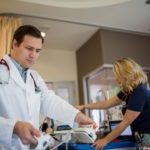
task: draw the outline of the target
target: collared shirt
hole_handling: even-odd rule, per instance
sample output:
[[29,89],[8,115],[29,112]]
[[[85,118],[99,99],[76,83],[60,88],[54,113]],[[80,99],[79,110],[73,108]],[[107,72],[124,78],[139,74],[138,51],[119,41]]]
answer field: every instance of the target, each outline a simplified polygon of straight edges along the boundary
[[25,83],[26,81],[27,72],[28,68],[27,69],[26,68],[24,72],[20,64],[18,63],[10,56],[11,59],[14,65],[15,65],[19,72],[21,76]]

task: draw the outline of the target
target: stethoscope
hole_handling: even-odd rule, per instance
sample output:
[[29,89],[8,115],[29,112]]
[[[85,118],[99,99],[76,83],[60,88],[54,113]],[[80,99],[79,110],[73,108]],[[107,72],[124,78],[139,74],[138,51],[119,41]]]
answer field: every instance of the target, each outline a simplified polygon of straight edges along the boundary
[[[8,84],[10,76],[10,68],[6,61],[3,59],[1,59],[0,64],[6,66],[6,67],[9,72],[9,76],[8,81],[0,81],[0,84]],[[38,87],[34,78],[32,74],[30,72],[30,75],[33,80],[35,88],[35,92],[41,92],[41,91],[40,87]]]

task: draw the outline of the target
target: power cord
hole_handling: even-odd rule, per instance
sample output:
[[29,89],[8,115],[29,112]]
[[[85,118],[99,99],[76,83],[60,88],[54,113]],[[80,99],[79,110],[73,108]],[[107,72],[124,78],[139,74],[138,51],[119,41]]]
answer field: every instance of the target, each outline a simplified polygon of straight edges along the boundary
[[69,132],[64,136],[66,136],[64,140],[49,150],[54,150],[60,146],[61,145],[65,143],[66,143],[66,150],[68,150],[68,143],[71,139],[71,132]]

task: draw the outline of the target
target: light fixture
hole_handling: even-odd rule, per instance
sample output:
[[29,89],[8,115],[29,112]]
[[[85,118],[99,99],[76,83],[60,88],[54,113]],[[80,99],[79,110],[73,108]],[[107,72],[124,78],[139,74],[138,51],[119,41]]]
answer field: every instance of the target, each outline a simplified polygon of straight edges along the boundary
[[150,0],[146,0],[145,4],[146,2],[146,4],[150,4]]
[[41,32],[41,36],[44,37],[46,37],[46,33],[45,32]]
[[50,30],[50,27],[48,26],[42,26],[38,28],[40,29],[39,30],[41,31],[41,35],[42,37],[46,37],[46,32],[47,34],[48,30]]
[[130,0],[17,0],[20,1],[29,2],[31,3],[40,4],[48,6],[60,7],[67,8],[84,8],[99,7],[112,5],[121,3],[129,1],[132,1]]

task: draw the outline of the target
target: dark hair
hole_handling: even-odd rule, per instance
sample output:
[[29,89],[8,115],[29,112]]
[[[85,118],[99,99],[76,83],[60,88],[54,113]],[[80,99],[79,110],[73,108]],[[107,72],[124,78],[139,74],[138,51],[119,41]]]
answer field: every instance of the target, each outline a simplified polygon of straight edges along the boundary
[[13,41],[15,39],[16,40],[18,45],[19,45],[23,42],[24,38],[25,35],[29,35],[34,37],[39,38],[43,41],[41,42],[44,43],[44,39],[41,34],[40,30],[35,27],[31,25],[23,25],[19,27],[15,32],[13,37]]

